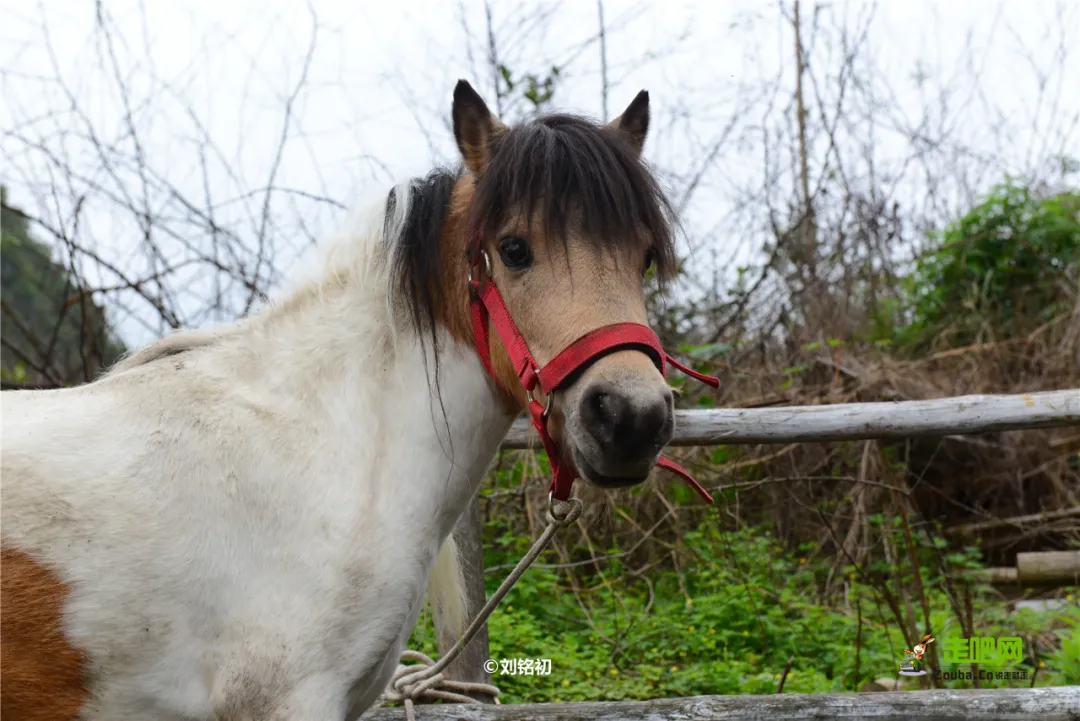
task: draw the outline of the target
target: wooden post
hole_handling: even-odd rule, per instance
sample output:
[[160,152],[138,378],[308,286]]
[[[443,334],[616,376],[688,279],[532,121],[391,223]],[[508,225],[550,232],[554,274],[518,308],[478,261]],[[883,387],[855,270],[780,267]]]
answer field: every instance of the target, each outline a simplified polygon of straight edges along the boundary
[[[482,539],[478,497],[474,497],[454,528],[453,535],[459,551],[467,594],[467,623],[479,613],[486,601],[486,592],[484,582]],[[489,656],[488,632],[486,622],[461,655],[450,664],[445,673],[450,680],[491,684],[491,676],[483,667]],[[448,651],[457,638],[436,626],[436,640],[440,656]],[[483,703],[494,703],[494,698],[486,694],[469,694]]]
[[[942,689],[918,691],[864,693],[704,696],[629,702],[583,702],[559,704],[494,705],[466,704],[425,706],[419,717],[424,721],[611,721],[657,721],[691,719],[698,721],[793,721],[797,719],[873,719],[877,721],[956,721],[963,718],[978,721],[1018,721],[1023,718],[1043,721],[1074,721],[1080,708],[1080,686],[1036,688]],[[396,721],[405,719],[404,708],[378,708],[365,715],[365,721]]]

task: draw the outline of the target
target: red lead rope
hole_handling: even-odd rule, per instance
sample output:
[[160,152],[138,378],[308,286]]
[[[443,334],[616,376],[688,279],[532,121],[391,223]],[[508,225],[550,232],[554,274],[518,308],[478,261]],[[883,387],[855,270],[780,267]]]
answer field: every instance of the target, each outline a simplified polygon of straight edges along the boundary
[[[477,351],[488,374],[502,386],[494,372],[490,355],[489,322],[494,327],[509,355],[519,380],[529,396],[529,413],[549,458],[553,474],[550,490],[554,499],[563,500],[569,498],[576,472],[558,451],[546,427],[546,410],[532,395],[538,385],[550,397],[573,374],[594,359],[619,350],[635,349],[647,353],[662,374],[666,374],[666,367],[668,363],[694,378],[714,387],[720,387],[718,378],[699,373],[679,363],[665,352],[656,334],[647,326],[635,323],[617,323],[593,330],[572,343],[542,368],[537,363],[511,316],[499,291],[487,273],[479,280],[474,279],[470,270],[471,315]],[[686,470],[662,455],[656,464],[679,475],[711,504],[713,499]],[[473,254],[474,267],[483,255],[481,251]]]

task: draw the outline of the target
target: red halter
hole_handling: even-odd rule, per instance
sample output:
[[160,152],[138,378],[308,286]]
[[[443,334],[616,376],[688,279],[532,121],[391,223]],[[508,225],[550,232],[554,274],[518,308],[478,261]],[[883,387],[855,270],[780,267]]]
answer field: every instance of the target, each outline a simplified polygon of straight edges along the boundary
[[[471,250],[468,266],[472,323],[477,351],[489,375],[502,386],[494,372],[490,355],[489,334],[489,319],[500,338],[513,364],[516,375],[528,394],[530,416],[547,453],[553,473],[553,479],[549,490],[554,498],[563,501],[569,498],[576,473],[558,451],[545,425],[554,393],[568,377],[594,359],[619,350],[632,349],[646,352],[662,374],[666,374],[666,363],[713,387],[720,387],[717,378],[698,373],[679,363],[665,352],[656,334],[647,326],[635,323],[618,323],[597,328],[573,342],[542,368],[537,363],[512,318],[498,289],[492,280],[490,258],[478,243]],[[662,455],[656,464],[681,476],[711,505],[714,500],[686,470]],[[535,400],[533,393],[538,385],[547,395],[547,409]]]

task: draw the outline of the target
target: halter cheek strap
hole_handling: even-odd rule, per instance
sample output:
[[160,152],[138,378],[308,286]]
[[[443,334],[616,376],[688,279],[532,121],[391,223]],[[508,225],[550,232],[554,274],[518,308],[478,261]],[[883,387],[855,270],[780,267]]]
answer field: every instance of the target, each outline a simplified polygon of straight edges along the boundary
[[[617,323],[598,328],[577,339],[541,368],[531,353],[522,335],[516,326],[497,287],[492,280],[490,257],[477,244],[473,247],[469,260],[470,310],[477,352],[488,374],[501,386],[509,392],[494,373],[490,350],[490,328],[494,327],[510,358],[519,381],[528,395],[531,420],[540,437],[551,464],[553,479],[549,490],[554,498],[565,501],[570,495],[576,472],[559,451],[547,430],[546,423],[554,393],[575,373],[597,358],[621,350],[636,350],[646,353],[663,375],[668,363],[690,376],[713,387],[720,387],[718,378],[699,373],[679,363],[664,351],[658,337],[648,326],[635,323]],[[682,476],[710,505],[714,500],[686,470],[662,455],[656,465]],[[542,406],[533,396],[538,385],[547,396],[547,407]]]

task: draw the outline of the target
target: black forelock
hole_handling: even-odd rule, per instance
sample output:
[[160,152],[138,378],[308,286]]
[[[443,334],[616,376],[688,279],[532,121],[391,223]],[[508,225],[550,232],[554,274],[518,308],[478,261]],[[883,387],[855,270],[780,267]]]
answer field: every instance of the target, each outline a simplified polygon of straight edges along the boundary
[[470,238],[493,236],[515,214],[522,214],[530,226],[535,217],[542,223],[545,234],[566,244],[571,230],[577,230],[584,241],[611,248],[649,238],[661,278],[670,276],[675,268],[674,211],[651,171],[641,160],[622,131],[569,114],[551,114],[511,129],[496,141],[489,165],[478,179],[466,227]]

